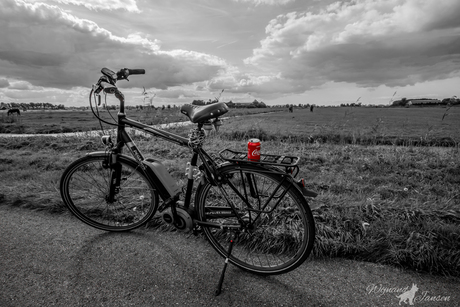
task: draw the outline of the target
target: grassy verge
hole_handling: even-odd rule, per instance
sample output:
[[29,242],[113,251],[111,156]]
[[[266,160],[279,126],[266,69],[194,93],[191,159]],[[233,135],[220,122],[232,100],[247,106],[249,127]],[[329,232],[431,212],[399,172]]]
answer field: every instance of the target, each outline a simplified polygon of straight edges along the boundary
[[[320,193],[311,203],[317,224],[317,235],[314,252],[314,257],[343,257],[400,266],[405,268],[437,274],[460,276],[460,193],[458,189],[460,182],[459,152],[457,148],[378,146],[337,145],[317,142],[309,143],[296,140],[287,141],[258,129],[269,136],[262,146],[263,153],[283,153],[302,156],[300,176],[305,178],[310,189]],[[68,212],[62,205],[59,193],[59,180],[64,168],[75,159],[89,152],[103,149],[98,138],[70,138],[36,137],[32,138],[0,138],[0,200],[2,204],[55,212]],[[153,140],[138,136],[137,143],[146,156],[155,156],[160,158],[179,182],[185,184],[184,172],[189,156],[189,150],[160,140]],[[242,151],[246,150],[247,134],[240,137],[230,137],[224,132],[207,140],[206,147],[212,153],[227,147]],[[187,132],[178,130],[182,134]]]

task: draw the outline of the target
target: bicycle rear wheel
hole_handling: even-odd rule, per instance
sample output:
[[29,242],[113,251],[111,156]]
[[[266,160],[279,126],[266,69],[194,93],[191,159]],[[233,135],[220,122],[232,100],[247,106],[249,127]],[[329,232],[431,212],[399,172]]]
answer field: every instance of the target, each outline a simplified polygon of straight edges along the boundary
[[65,170],[61,178],[60,186],[61,196],[64,202],[73,214],[83,222],[93,227],[107,231],[126,231],[134,229],[145,223],[155,214],[158,204],[158,195],[139,167],[137,163],[123,156],[118,155],[118,162],[121,167],[121,180],[119,190],[112,202],[108,198],[114,166],[109,164],[109,155],[102,153],[98,155],[89,155],[75,161]]
[[250,224],[249,231],[239,232],[229,258],[227,252],[232,232],[229,227],[222,228],[203,226],[204,233],[212,245],[223,257],[228,258],[231,263],[245,270],[260,274],[280,274],[288,272],[298,267],[307,259],[313,247],[315,229],[313,216],[306,200],[296,187],[285,176],[274,174],[264,168],[248,165],[241,166],[233,164],[220,168],[221,175],[229,182],[222,187],[237,210],[236,214],[232,209],[217,187],[209,183],[201,184],[197,191],[195,203],[200,221],[216,223],[227,226],[235,226],[239,225],[237,215]]

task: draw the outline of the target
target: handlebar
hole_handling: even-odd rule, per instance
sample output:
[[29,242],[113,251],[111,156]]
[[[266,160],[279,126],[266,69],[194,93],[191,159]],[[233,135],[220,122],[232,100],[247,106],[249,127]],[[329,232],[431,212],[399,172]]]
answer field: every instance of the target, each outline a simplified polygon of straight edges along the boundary
[[105,77],[109,78],[109,83],[114,84],[115,84],[117,80],[123,80],[125,79],[129,81],[128,78],[129,75],[141,74],[145,74],[145,69],[131,69],[125,68],[121,69],[117,72],[116,73],[111,70],[107,68],[102,68],[101,72]]
[[143,69],[129,69],[125,68],[123,69],[122,69],[116,73],[117,79],[117,80],[121,80],[125,79],[129,81],[127,78],[130,75],[141,74],[145,74],[145,70]]
[[100,97],[99,95],[101,91],[110,94],[114,94],[119,99],[120,103],[120,112],[124,112],[124,96],[118,89],[115,84],[119,80],[125,80],[129,81],[127,76],[134,75],[145,74],[145,69],[131,69],[125,68],[121,69],[116,73],[111,70],[107,68],[102,68],[101,72],[103,75],[99,79],[96,85],[93,86],[93,90],[95,95],[99,96],[99,101],[98,105],[100,105]]

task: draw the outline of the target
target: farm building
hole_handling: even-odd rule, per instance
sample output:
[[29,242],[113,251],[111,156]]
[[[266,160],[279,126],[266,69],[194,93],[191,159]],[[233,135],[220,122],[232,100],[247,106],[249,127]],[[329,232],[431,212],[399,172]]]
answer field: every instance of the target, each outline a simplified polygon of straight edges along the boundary
[[437,105],[441,103],[442,102],[438,99],[410,99],[412,100],[408,100],[407,105]]

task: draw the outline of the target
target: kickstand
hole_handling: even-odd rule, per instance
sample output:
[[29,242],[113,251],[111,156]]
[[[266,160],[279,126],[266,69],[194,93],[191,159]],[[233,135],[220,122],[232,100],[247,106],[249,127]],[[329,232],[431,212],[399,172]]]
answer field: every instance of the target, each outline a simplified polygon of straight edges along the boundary
[[217,288],[215,292],[215,296],[217,296],[221,293],[223,281],[230,255],[231,255],[231,253],[236,236],[234,232],[231,233],[230,241],[227,253],[227,257],[225,260],[224,266],[221,274],[219,282]]

